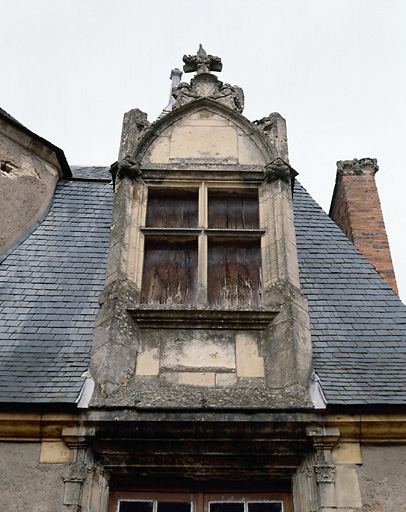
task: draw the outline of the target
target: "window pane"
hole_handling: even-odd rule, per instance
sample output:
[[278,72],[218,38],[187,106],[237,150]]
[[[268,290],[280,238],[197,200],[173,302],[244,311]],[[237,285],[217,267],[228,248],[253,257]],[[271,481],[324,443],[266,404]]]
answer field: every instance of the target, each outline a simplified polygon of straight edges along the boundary
[[198,197],[197,192],[192,192],[186,191],[185,193],[177,191],[172,192],[167,190],[163,191],[149,189],[148,197],[146,227],[175,228],[193,228],[198,226]]
[[153,510],[153,502],[151,501],[120,501],[120,505],[119,512],[152,512]]
[[148,304],[191,304],[196,302],[197,278],[197,242],[185,242],[177,241],[173,243],[166,241],[147,241],[145,245],[144,264],[144,268],[142,284],[142,293],[141,302]]
[[261,287],[261,269],[260,246],[259,241],[251,242],[213,242],[209,243],[208,272],[208,296],[210,305],[239,305],[256,306],[262,304]]
[[191,503],[183,502],[158,502],[158,512],[191,512]]
[[215,503],[211,502],[210,505],[210,512],[244,512],[244,503],[232,502]]
[[248,512],[282,512],[283,508],[282,507],[282,503],[280,502],[265,502],[257,503],[253,502],[255,503],[248,503]]
[[258,196],[256,190],[254,195],[226,194],[223,192],[209,192],[209,218],[208,227],[218,229],[255,229],[259,227],[259,219]]

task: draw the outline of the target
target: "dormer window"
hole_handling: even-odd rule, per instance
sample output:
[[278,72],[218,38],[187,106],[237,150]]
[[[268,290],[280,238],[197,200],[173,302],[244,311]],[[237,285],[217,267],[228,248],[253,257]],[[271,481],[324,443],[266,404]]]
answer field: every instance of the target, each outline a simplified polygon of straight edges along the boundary
[[257,306],[262,304],[260,240],[264,231],[259,229],[258,188],[228,190],[212,187],[203,183],[197,188],[175,188],[163,189],[150,187],[148,193],[146,225],[142,230],[145,237],[144,268],[143,272],[141,302],[147,304],[200,304],[228,306]]
[[292,181],[296,173],[278,154],[286,154],[286,136],[280,117],[268,119],[268,127],[272,125],[272,139],[259,127],[240,115],[244,97],[241,89],[221,82],[209,71],[218,69],[218,60],[200,49],[199,55],[186,57],[188,71],[198,71],[190,84],[181,82],[173,92],[176,100],[171,110],[146,128],[139,137],[140,113],[135,111],[126,116],[120,155],[127,155],[111,167],[116,184],[105,290],[100,297],[104,308],[96,327],[91,369],[100,403],[114,403],[116,392],[122,406],[133,407],[135,396],[137,408],[191,409],[210,408],[276,408],[310,403],[308,390],[311,373],[311,341],[305,300],[300,291],[292,202]]

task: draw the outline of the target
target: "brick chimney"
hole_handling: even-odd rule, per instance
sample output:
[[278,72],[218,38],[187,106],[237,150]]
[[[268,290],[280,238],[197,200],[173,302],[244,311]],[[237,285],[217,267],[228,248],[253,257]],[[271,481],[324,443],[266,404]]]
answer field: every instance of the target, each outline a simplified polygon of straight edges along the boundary
[[375,180],[375,175],[379,168],[376,159],[364,158],[337,162],[337,171],[336,182],[331,204],[329,215],[358,249],[369,261],[386,281],[398,296],[398,291],[391,256],[379,198]]

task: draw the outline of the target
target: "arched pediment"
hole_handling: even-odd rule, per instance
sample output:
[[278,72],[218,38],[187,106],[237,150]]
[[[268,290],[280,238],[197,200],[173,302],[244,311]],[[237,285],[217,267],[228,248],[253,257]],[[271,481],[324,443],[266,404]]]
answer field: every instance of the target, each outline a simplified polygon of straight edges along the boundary
[[135,159],[143,165],[155,165],[169,164],[175,166],[189,163],[198,164],[210,163],[220,165],[246,165],[263,167],[274,159],[269,143],[264,135],[258,130],[242,115],[210,99],[203,98],[176,109],[152,125],[140,140],[135,149]]

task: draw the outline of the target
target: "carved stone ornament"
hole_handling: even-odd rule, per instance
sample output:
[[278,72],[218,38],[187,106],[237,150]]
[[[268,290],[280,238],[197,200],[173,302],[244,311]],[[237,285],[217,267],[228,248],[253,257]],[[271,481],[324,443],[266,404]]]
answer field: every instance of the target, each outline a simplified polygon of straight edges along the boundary
[[370,175],[374,176],[379,169],[379,167],[377,163],[377,159],[368,158],[364,158],[359,160],[357,159],[342,161],[337,161],[337,174],[341,176],[344,175]]
[[64,482],[76,482],[81,483],[86,477],[88,472],[85,464],[78,462],[72,463],[65,468],[62,473],[62,478]]
[[316,476],[316,478],[318,483],[334,483],[335,481],[335,477],[336,467],[332,465],[316,465],[315,464],[314,469]]
[[138,131],[140,132],[149,127],[150,123],[147,118],[147,114],[138,109],[133,109],[133,110],[129,112],[132,114],[132,121],[135,125]]
[[197,74],[208,73],[211,71],[221,72],[222,68],[221,58],[216,56],[208,55],[200,43],[200,45],[196,55],[183,55],[183,61],[185,64],[183,67],[184,73],[196,71]]
[[[173,95],[176,99],[173,109],[174,108],[181,106],[204,97],[212,99],[240,113],[243,111],[244,105],[244,95],[243,91],[240,87],[221,82],[213,75],[209,75],[202,79],[196,80],[197,78],[191,80],[191,84],[183,82],[173,91]],[[212,76],[212,79],[207,78]]]
[[272,118],[268,116],[269,117],[264,117],[259,120],[257,120],[253,121],[253,125],[254,124],[260,129],[265,132],[270,132],[272,129],[274,125],[274,118]]
[[130,177],[131,179],[138,180],[141,176],[141,172],[140,163],[136,161],[129,156],[126,156],[121,160],[112,164],[110,168],[110,172],[113,177],[113,182],[126,176]]
[[269,183],[280,179],[286,182],[290,183],[294,177],[299,174],[290,166],[279,157],[266,166],[265,171],[265,181]]
[[200,46],[196,56],[184,56],[183,59],[185,63],[184,70],[186,72],[196,71],[196,74],[189,84],[185,82],[180,83],[173,91],[172,93],[176,100],[173,109],[201,98],[210,98],[240,113],[244,110],[244,93],[240,87],[221,82],[216,76],[211,74],[210,71],[221,71],[222,67],[221,59],[207,54],[200,44]]

